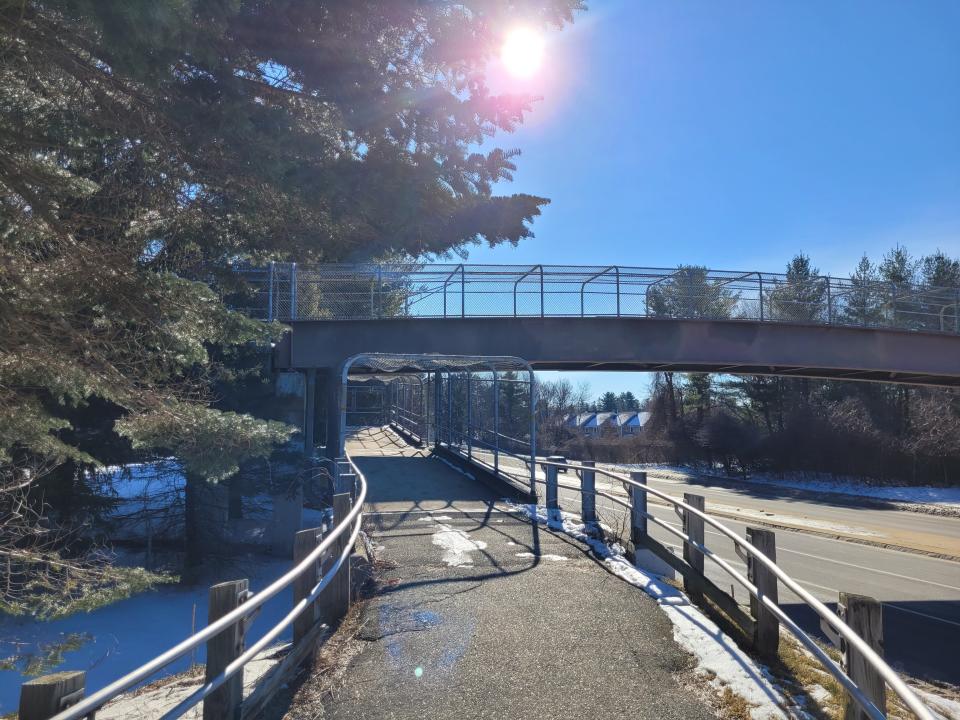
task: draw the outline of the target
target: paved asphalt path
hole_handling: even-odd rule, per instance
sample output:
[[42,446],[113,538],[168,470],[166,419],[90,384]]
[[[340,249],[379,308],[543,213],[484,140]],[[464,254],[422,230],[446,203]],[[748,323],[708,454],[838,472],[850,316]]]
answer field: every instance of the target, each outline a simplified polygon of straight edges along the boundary
[[[854,506],[828,494],[820,496],[770,487],[717,485],[682,473],[659,470],[647,473],[650,486],[679,499],[686,491],[705,495],[707,510],[723,514],[719,519],[742,537],[747,524],[759,522],[776,524],[778,563],[812,594],[835,609],[839,591],[861,593],[883,601],[886,657],[896,668],[910,674],[960,684],[960,663],[956,663],[955,648],[960,647],[960,562],[863,543],[884,543],[960,556],[960,518],[930,515],[898,509],[894,506]],[[780,600],[806,631],[819,633],[819,619],[797,598],[784,591]],[[707,545],[738,569],[745,570],[728,539],[708,528]],[[621,528],[626,522],[621,508],[601,497],[597,502],[603,521],[612,527]],[[722,588],[730,588],[732,580],[724,571],[707,559],[707,575]],[[679,528],[680,522],[670,507],[651,503],[653,515]],[[680,553],[677,538],[651,523],[651,535]],[[579,493],[561,490],[562,508],[579,514]],[[623,498],[627,497],[620,483],[597,478],[598,486]],[[737,585],[733,594],[742,604],[748,602],[746,591]],[[576,473],[561,474],[561,482],[578,484]]]
[[[325,717],[348,719],[515,718],[537,715],[554,718],[706,719],[716,716],[683,681],[690,658],[673,642],[670,621],[648,596],[607,573],[568,538],[549,533],[508,512],[484,486],[463,477],[439,461],[409,451],[392,457],[358,457],[363,450],[353,449],[354,457],[370,483],[367,525],[380,557],[397,564],[385,572],[386,591],[368,602],[359,637],[365,645],[349,666],[345,688],[324,704]],[[369,448],[372,455],[391,453]]]

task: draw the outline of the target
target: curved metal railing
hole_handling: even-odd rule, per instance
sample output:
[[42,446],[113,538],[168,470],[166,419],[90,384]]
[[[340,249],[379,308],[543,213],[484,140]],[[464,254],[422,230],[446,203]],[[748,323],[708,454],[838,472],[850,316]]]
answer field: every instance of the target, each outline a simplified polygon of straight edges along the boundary
[[[627,476],[602,468],[537,459],[537,465],[581,472],[585,470],[616,480],[665,501],[678,510],[694,515],[732,541],[740,553],[748,555],[757,563],[762,565],[828,624],[873,667],[891,689],[920,720],[937,720],[935,716],[894,670],[851,628],[824,604],[807,591],[761,551],[710,515],[661,491],[638,482]],[[769,610],[845,689],[856,703],[874,720],[883,720],[887,717],[885,709],[877,708],[840,666],[775,602],[739,571],[703,544],[692,541],[686,533],[647,512],[640,512],[646,519],[674,535],[712,560]],[[610,493],[595,489],[593,493],[634,512],[633,504]],[[557,480],[557,487],[584,493],[583,487]],[[546,480],[537,479],[537,483],[546,484]]]
[[356,501],[348,513],[304,559],[260,591],[252,594],[236,608],[156,657],[56,715],[52,720],[78,720],[91,714],[122,693],[137,685],[231,626],[249,617],[271,598],[290,586],[302,575],[313,568],[328,550],[349,530],[350,534],[343,550],[332,566],[326,570],[307,596],[297,602],[285,616],[216,676],[207,681],[175,707],[163,715],[163,719],[179,717],[223,685],[286,629],[305,610],[314,603],[349,557],[361,529],[361,512],[367,491],[366,478],[348,456],[351,468],[356,477],[357,488]]
[[717,270],[694,266],[669,269],[616,266],[385,264],[323,264],[273,263],[267,266],[236,268],[254,290],[254,297],[243,301],[250,313],[269,320],[353,320],[395,318],[551,317],[652,317],[719,320],[723,319],[889,328],[960,335],[960,288],[819,276],[799,278],[777,273]]

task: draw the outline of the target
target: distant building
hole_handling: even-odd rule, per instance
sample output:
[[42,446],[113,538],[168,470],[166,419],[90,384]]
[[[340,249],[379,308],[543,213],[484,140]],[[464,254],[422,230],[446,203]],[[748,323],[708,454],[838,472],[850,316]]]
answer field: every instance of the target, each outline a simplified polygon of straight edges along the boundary
[[651,414],[647,412],[627,411],[629,412],[602,412],[582,413],[568,416],[565,421],[565,425],[573,431],[586,436],[598,436],[606,434],[615,434],[620,437],[638,435],[649,420]]
[[621,436],[639,434],[651,417],[651,412],[642,411],[640,412],[624,412],[618,414],[618,424]]

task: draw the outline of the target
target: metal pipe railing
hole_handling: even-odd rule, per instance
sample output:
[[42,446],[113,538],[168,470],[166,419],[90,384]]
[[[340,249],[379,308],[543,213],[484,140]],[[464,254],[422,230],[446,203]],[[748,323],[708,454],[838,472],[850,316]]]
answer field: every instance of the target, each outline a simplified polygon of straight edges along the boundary
[[[360,529],[361,512],[367,493],[367,479],[347,455],[357,483],[357,495],[355,504],[339,524],[300,562],[259,592],[253,594],[239,606],[181,642],[55,716],[52,720],[78,720],[89,715],[120,694],[145,680],[224,630],[254,613],[271,598],[288,587],[298,578],[313,567],[320,559],[349,528],[354,542]],[[334,566],[327,570],[307,598],[299,603],[277,624],[266,633],[271,638],[261,645],[262,639],[250,647],[261,649],[285,630],[331,580],[354,545],[350,542]],[[248,650],[235,660],[219,675],[208,682],[189,697],[190,705],[182,703],[175,708],[185,711],[215,690],[235,674],[256,654]],[[178,717],[169,713],[163,717]]]
[[[877,671],[887,684],[920,720],[935,720],[935,716],[887,663],[854,631],[826,606],[794,580],[767,556],[716,519],[681,500],[625,476],[606,469],[538,459],[536,464],[580,471],[585,469],[637,488],[646,494],[657,497],[678,509],[698,517],[733,542],[738,551],[746,554],[769,570],[773,575],[832,627]],[[886,719],[886,712],[876,707],[826,652],[806,633],[770,598],[758,591],[755,585],[723,559],[701,544],[690,543],[723,569],[775,615],[787,628],[824,666],[850,694],[860,707],[875,720]],[[687,535],[648,513],[643,513],[648,519],[685,541],[691,542]],[[594,493],[632,510],[631,504],[601,491]],[[558,486],[582,492],[582,488],[558,481]],[[538,478],[537,483],[546,483]]]
[[[301,267],[293,263],[273,263],[272,269],[239,267],[237,271],[261,291],[262,317],[284,320],[356,320],[399,317],[415,318],[518,317],[538,314],[543,317],[573,317],[610,316],[615,311],[618,317],[647,317],[700,318],[854,326],[869,324],[875,327],[939,333],[958,332],[956,321],[951,328],[945,319],[956,312],[959,288],[858,281],[822,275],[801,280],[775,273],[716,270],[695,267],[675,269],[606,266],[584,267],[539,265],[517,266],[333,264]],[[528,313],[520,304],[521,284],[535,278],[538,309]],[[585,301],[591,283],[603,282],[602,295],[611,299],[589,313]],[[650,306],[655,293],[663,299],[654,314]],[[361,301],[356,288],[368,285],[366,302]],[[450,293],[459,294],[459,312],[451,303]],[[383,302],[386,291],[394,302]]]

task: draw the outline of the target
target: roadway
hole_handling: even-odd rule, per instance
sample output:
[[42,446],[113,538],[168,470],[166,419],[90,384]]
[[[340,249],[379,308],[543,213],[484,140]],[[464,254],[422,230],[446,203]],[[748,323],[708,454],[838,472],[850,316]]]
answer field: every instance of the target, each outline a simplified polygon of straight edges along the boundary
[[[817,598],[834,607],[840,590],[876,597],[884,604],[885,649],[888,662],[910,674],[960,684],[960,669],[952,649],[960,646],[960,561],[920,553],[940,553],[960,557],[960,518],[922,514],[888,507],[843,505],[836,498],[753,486],[711,485],[706,480],[674,471],[648,471],[648,485],[679,499],[685,491],[705,495],[707,511],[723,515],[722,522],[742,537],[748,524],[775,524],[779,565]],[[731,541],[708,527],[705,544],[744,573],[745,565],[735,553]],[[818,630],[812,613],[797,598],[782,590],[780,599],[790,613],[808,632]],[[598,498],[598,512],[603,523],[615,529],[626,527],[625,510],[603,497]],[[650,512],[657,518],[679,528],[681,523],[672,508],[651,499]],[[732,580],[720,567],[706,560],[707,575],[720,587],[729,588]],[[677,538],[651,522],[650,535],[680,554]],[[560,490],[562,508],[579,514],[580,498],[577,491]],[[597,476],[597,488],[627,498],[621,483]],[[579,484],[576,473],[560,474],[560,483]],[[748,602],[746,591],[737,586],[735,597],[743,604]],[[913,548],[913,553],[865,542]]]

